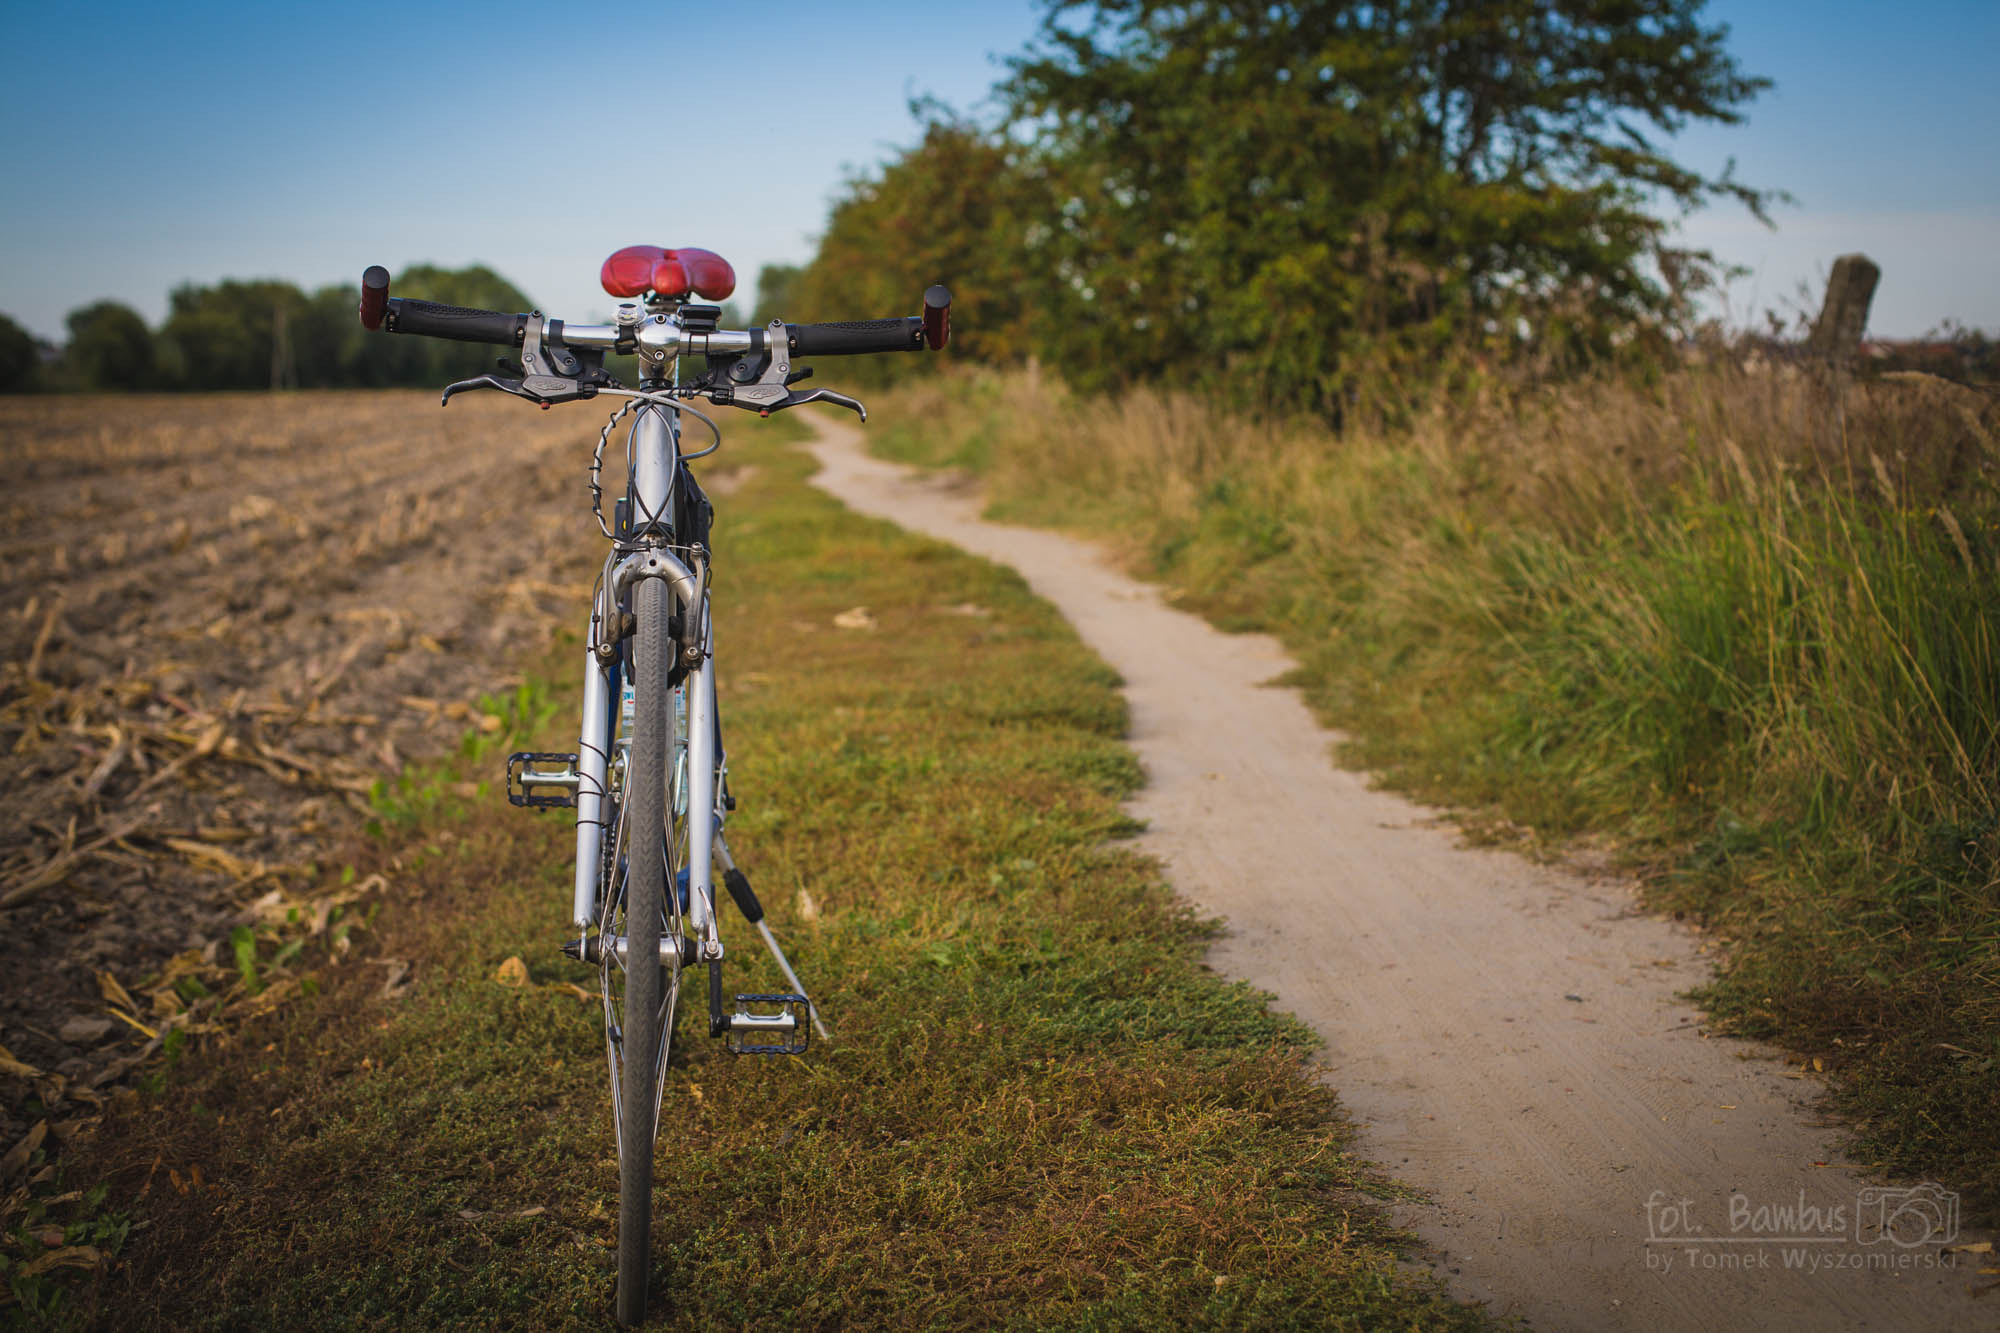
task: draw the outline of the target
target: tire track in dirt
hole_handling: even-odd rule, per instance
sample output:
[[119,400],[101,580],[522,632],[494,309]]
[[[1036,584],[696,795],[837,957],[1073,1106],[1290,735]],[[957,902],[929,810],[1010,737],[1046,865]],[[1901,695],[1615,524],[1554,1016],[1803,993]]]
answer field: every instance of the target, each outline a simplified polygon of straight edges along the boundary
[[[383,563],[384,552],[367,547],[373,529],[396,527],[399,518],[415,521],[417,540],[435,540],[471,509],[485,509],[495,483],[520,470],[523,460],[511,448],[491,457],[482,438],[437,428],[364,441],[360,447],[319,447],[303,425],[297,447],[280,460],[250,450],[198,480],[186,477],[177,488],[181,503],[158,506],[146,459],[106,460],[89,480],[66,475],[63,489],[80,494],[66,514],[52,504],[42,524],[27,528],[26,548],[9,582],[60,581],[70,602],[93,609],[100,624],[114,619],[131,597],[162,580],[194,577],[213,590],[219,576],[234,590],[276,578],[292,583],[326,582],[326,569],[301,572],[281,554],[322,545],[350,546],[371,565]],[[107,507],[97,488],[114,490],[137,483],[141,489],[132,498],[136,511],[111,528],[90,521]],[[335,578],[351,578],[354,571],[344,565]]]
[[1399,1209],[1455,1293],[1548,1329],[1992,1328],[1975,1255],[1944,1253],[1938,1236],[1908,1248],[1871,1226],[1894,1201],[1838,1162],[1833,1136],[1803,1105],[1814,1085],[1751,1043],[1706,1039],[1698,1012],[1677,997],[1709,975],[1692,934],[1642,912],[1629,886],[1460,845],[1438,816],[1333,766],[1328,733],[1293,691],[1266,685],[1293,665],[1272,638],[1224,633],[1163,603],[1158,590],[1111,571],[1098,551],[1062,535],[986,522],[967,490],[865,456],[856,429],[817,418],[818,485],[852,507],[1016,568],[1125,680],[1134,744],[1149,780],[1131,804],[1177,891],[1230,926],[1210,956],[1217,969],[1271,991],[1326,1039],[1328,1074],[1361,1128],[1361,1148],[1432,1201]]

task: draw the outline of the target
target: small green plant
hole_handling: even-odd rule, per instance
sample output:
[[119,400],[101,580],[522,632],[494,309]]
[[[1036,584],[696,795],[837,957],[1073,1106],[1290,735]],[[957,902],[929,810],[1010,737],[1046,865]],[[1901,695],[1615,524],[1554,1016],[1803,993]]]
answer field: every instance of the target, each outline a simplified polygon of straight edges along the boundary
[[[0,1310],[0,1320],[7,1328],[46,1329],[81,1325],[73,1294],[82,1276],[99,1270],[121,1252],[132,1229],[132,1219],[125,1211],[106,1208],[110,1188],[102,1183],[80,1190],[66,1183],[66,1164],[45,1184],[27,1187],[7,1203],[12,1216],[0,1238],[0,1282],[4,1282],[8,1305]],[[45,1162],[44,1151],[38,1147],[28,1164],[38,1172]]]
[[248,925],[239,925],[232,929],[229,939],[235,965],[246,989],[254,992],[261,988],[257,962],[257,944],[254,929]]

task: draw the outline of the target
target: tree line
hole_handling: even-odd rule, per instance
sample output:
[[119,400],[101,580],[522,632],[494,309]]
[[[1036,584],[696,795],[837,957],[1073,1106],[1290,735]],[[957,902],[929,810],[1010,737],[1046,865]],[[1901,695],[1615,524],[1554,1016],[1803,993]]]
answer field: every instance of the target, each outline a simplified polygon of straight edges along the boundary
[[1696,295],[1722,272],[1713,255],[1674,245],[1671,218],[1714,201],[1736,201],[1760,217],[1782,195],[1675,162],[1668,140],[1693,122],[1735,123],[1768,81],[1743,72],[1696,0],[1044,0],[1038,36],[1008,63],[984,120],[919,102],[920,140],[881,168],[850,180],[836,199],[816,257],[795,277],[799,319],[905,309],[928,282],[949,281],[963,356],[1002,361],[1036,355],[1081,388],[1164,380],[1227,387],[1261,403],[1335,412],[1369,371],[1419,375],[1442,363],[1527,357],[1563,365],[1614,355],[1686,329]]
[[[391,338],[368,334],[357,322],[358,288],[351,284],[331,284],[309,293],[284,280],[229,280],[210,285],[186,284],[172,292],[165,321],[155,330],[132,308],[109,300],[74,309],[66,318],[68,341],[58,349],[41,343],[12,320],[0,314],[0,391],[99,391],[431,386],[493,369],[493,348],[416,338]],[[479,264],[458,269],[416,264],[395,277],[392,288],[398,295],[470,307],[512,311],[532,308],[526,296],[500,275]]]
[[[1364,381],[1433,375],[1438,367],[1513,361],[1562,366],[1652,349],[1689,328],[1697,295],[1722,272],[1713,255],[1673,244],[1673,216],[1722,199],[1762,215],[1779,194],[1683,166],[1669,153],[1671,136],[1695,122],[1735,123],[1769,81],[1744,73],[1695,0],[1045,0],[1037,36],[1008,62],[983,120],[920,101],[917,143],[838,192],[814,259],[763,273],[754,317],[833,321],[913,310],[924,287],[943,280],[955,291],[955,358],[1004,363],[1036,355],[1082,389],[1164,380],[1223,390],[1257,404],[1338,414]],[[156,335],[130,310],[104,302],[72,314],[70,344],[50,363],[17,328],[0,328],[0,382],[95,388],[429,384],[489,367],[489,353],[422,340],[367,339],[355,325],[351,286],[306,293],[279,281],[181,288]],[[398,293],[488,308],[527,309],[526,299],[490,270],[416,267],[395,279]],[[933,358],[866,358],[853,376],[907,374]]]

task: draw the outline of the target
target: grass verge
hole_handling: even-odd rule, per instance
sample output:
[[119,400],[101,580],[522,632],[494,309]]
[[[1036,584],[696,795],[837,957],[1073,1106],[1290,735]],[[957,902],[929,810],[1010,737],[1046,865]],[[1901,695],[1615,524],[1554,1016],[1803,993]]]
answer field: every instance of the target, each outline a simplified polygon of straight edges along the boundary
[[[656,1208],[656,1319],[680,1326],[1061,1326],[1478,1327],[1483,1319],[1397,1266],[1376,1203],[1393,1191],[1350,1159],[1334,1096],[1305,1070],[1309,1034],[1200,964],[1209,928],[1177,905],[1151,865],[1111,840],[1129,827],[1118,800],[1138,779],[1113,678],[1012,574],[848,514],[801,483],[808,464],[796,451],[737,443],[743,484],[722,502],[718,584],[737,849],[836,1035],[808,1060],[734,1060],[683,1020],[668,1086]],[[177,1066],[160,1095],[131,1103],[72,1157],[140,1227],[77,1315],[100,1324],[182,1326],[392,1325],[590,1326],[609,1320],[616,1185],[593,975],[555,953],[567,904],[566,829],[428,779],[399,790],[372,862],[392,887],[360,953],[256,1033]],[[741,921],[730,936],[741,990],[775,988]],[[573,640],[539,674],[569,696]],[[527,960],[523,985],[500,980],[511,958]]]
[[1221,626],[1278,632],[1302,663],[1296,681],[1322,715],[1351,735],[1350,758],[1406,792],[1467,809],[1468,828],[1521,842],[1606,834],[1658,904],[1713,932],[1726,946],[1720,978],[1700,996],[1725,1030],[1776,1039],[1832,1073],[1831,1098],[1852,1124],[1858,1161],[1955,1183],[1987,1220],[2000,1209],[2000,751],[2000,407],[1982,393],[1926,377],[1852,383],[1789,369],[1746,372],[1727,364],[1663,374],[1655,384],[1585,383],[1510,402],[1471,394],[1396,432],[1253,422],[1190,398],[1138,392],[1116,401],[1075,399],[1033,374],[926,382],[885,403],[877,448],[900,460],[981,472],[996,516],[1099,534]]

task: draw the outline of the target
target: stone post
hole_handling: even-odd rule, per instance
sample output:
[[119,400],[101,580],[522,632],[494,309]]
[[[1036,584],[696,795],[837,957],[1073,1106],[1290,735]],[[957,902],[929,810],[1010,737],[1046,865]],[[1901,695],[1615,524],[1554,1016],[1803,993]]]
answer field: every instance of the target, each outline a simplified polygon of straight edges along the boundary
[[1873,295],[1880,276],[1880,268],[1863,254],[1848,254],[1835,259],[1822,310],[1807,342],[1809,352],[1843,363],[1855,354],[1865,330]]

